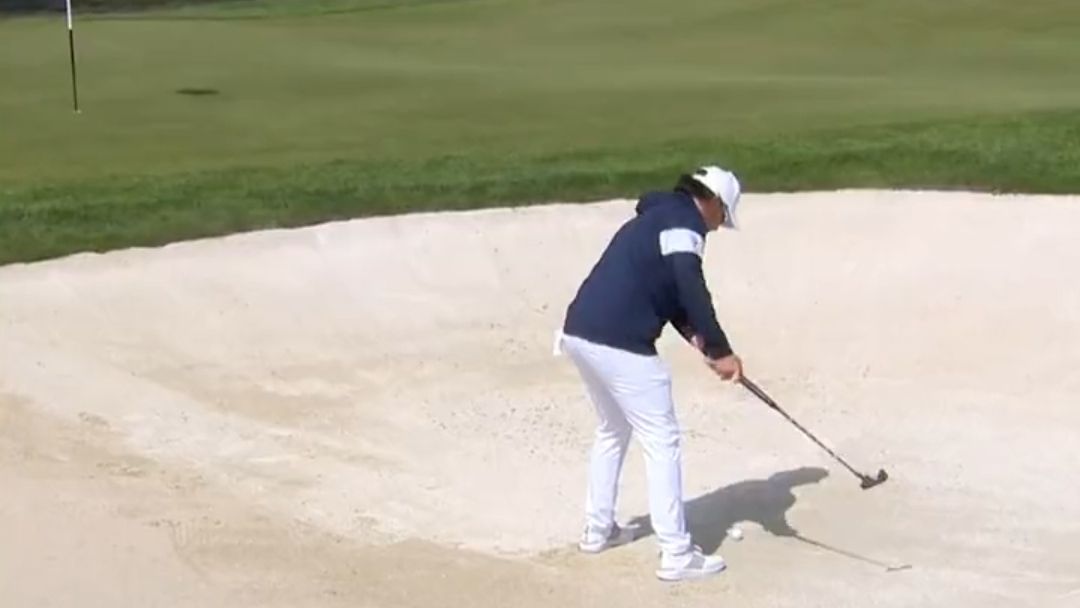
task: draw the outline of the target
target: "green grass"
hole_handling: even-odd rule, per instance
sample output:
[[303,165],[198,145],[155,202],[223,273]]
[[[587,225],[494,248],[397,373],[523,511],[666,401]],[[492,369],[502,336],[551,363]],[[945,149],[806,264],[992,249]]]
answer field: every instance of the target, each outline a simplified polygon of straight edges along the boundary
[[96,18],[103,14],[110,18],[118,18],[152,20],[183,20],[262,19],[286,17],[317,16],[403,8],[447,2],[459,2],[464,0],[76,0],[80,14]]
[[[1000,0],[669,0],[454,0],[394,2],[371,0],[284,1],[267,6],[251,1],[82,20],[78,29],[82,114],[71,113],[62,19],[30,18],[0,21],[0,263],[220,234],[225,232],[384,213],[630,195],[643,188],[669,185],[679,170],[704,161],[724,162],[742,175],[748,191],[859,186],[900,186],[1060,192],[1080,191],[1080,28],[1080,6],[1071,0],[1020,3]],[[181,88],[214,89],[217,95],[178,95]]]

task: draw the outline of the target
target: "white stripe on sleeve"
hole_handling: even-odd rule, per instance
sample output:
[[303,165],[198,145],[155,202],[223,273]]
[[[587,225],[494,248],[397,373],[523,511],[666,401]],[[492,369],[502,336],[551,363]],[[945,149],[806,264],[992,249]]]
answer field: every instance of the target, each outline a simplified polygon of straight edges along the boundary
[[696,232],[692,230],[684,228],[671,228],[661,232],[659,236],[659,242],[661,255],[665,256],[676,253],[692,253],[702,257],[704,248],[704,239]]

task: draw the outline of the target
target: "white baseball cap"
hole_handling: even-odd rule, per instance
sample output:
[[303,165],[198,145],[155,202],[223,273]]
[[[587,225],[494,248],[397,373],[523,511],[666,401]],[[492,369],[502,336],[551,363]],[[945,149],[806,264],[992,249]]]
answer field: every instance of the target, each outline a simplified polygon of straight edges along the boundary
[[726,209],[724,226],[731,229],[738,229],[738,223],[736,217],[736,210],[741,194],[741,186],[737,177],[731,172],[716,166],[704,166],[697,169],[691,176],[694,180],[699,182],[715,195],[719,197],[723,203]]

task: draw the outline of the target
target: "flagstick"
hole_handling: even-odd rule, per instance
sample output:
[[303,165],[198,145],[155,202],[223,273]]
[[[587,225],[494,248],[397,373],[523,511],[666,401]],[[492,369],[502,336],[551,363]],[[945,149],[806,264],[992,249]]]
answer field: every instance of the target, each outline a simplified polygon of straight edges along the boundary
[[75,53],[73,25],[72,6],[72,0],[66,0],[67,12],[67,20],[69,48],[71,71],[73,98],[73,105],[75,113],[80,113],[78,101],[78,96]]

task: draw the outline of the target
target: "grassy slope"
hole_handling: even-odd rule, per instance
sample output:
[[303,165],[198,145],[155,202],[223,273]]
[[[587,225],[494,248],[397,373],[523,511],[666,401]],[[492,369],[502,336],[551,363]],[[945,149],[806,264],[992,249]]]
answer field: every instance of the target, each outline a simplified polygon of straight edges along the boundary
[[[667,184],[687,165],[713,159],[734,166],[751,190],[849,186],[928,186],[1063,191],[1080,191],[1080,77],[1074,67],[1080,57],[1079,6],[1071,0],[1047,0],[1028,6],[1009,0],[821,0],[811,3],[789,0],[441,0],[388,8],[374,0],[321,0],[305,15],[296,3],[277,4],[267,18],[254,3],[83,21],[79,30],[83,115],[71,115],[61,21],[23,18],[0,25],[0,263],[256,228],[375,213],[634,194],[641,188]],[[182,87],[215,88],[220,95],[191,97],[174,94]]]

